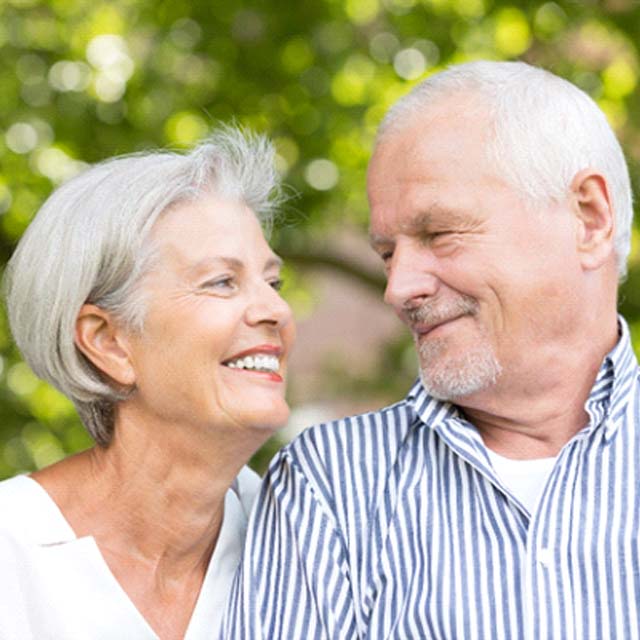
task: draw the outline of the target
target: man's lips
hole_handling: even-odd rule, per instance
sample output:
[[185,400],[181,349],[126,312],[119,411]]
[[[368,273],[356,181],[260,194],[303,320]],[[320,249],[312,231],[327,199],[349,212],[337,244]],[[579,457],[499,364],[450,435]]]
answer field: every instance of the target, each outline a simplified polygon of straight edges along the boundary
[[411,325],[411,329],[417,337],[421,338],[425,337],[438,328],[464,317],[464,315],[458,315],[452,317],[432,322],[432,323],[425,322],[415,323]]

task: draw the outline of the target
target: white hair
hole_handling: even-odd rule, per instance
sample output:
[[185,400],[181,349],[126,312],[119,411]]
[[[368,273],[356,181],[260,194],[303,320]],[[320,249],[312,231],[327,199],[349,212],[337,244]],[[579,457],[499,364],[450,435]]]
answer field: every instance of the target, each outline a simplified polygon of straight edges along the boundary
[[515,188],[534,206],[560,201],[567,196],[571,182],[579,171],[590,168],[600,171],[606,179],[615,217],[615,248],[619,278],[625,278],[627,257],[629,253],[633,212],[632,195],[627,165],[621,147],[603,112],[587,94],[569,82],[545,70],[520,62],[477,61],[451,67],[426,79],[398,101],[387,113],[379,129],[378,142],[395,131],[406,127],[410,120],[425,112],[438,101],[459,93],[477,96],[489,119],[488,158]]
[[98,444],[107,447],[113,435],[115,404],[129,395],[130,390],[117,389],[76,347],[74,339],[77,314],[84,303],[92,303],[111,313],[131,331],[143,332],[145,308],[144,299],[138,284],[152,264],[153,251],[149,238],[150,231],[158,217],[169,208],[182,202],[196,200],[210,193],[242,201],[254,211],[265,227],[269,229],[280,192],[272,145],[265,137],[251,134],[229,125],[216,131],[202,143],[186,154],[164,151],[156,151],[111,158],[88,169],[54,191],[38,212],[21,239],[7,267],[4,283],[10,325],[15,341],[27,362],[38,376],[52,384],[73,401],[86,428]]

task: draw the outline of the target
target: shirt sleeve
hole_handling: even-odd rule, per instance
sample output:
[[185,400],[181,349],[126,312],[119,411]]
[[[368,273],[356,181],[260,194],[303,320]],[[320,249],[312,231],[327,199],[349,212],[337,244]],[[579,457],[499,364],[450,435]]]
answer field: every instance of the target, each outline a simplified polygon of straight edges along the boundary
[[222,640],[283,640],[310,639],[351,640],[358,638],[345,545],[330,509],[285,449],[274,460],[267,475],[250,520],[242,563],[235,579],[222,629]]

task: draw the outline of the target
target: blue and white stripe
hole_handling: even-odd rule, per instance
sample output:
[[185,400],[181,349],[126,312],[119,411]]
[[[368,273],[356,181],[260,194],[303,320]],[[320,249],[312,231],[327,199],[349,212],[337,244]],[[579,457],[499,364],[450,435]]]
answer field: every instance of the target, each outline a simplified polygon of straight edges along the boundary
[[640,638],[640,400],[639,371],[624,321],[618,346],[605,359],[586,405],[590,421],[561,451],[533,515],[497,479],[480,436],[452,405],[431,399],[418,382],[404,401],[383,410],[311,428],[278,454],[271,466],[250,524],[243,564],[236,578],[223,633],[224,640],[371,639],[436,639],[457,640],[520,639],[631,640]]

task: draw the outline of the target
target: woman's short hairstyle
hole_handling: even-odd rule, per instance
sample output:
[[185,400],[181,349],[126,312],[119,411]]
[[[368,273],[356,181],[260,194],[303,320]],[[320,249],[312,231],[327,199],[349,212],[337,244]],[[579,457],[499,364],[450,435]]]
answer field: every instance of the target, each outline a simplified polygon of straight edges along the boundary
[[[378,136],[378,141],[411,123],[422,113],[427,113],[430,106],[455,94],[466,94],[479,97],[482,113],[489,116],[488,159],[524,197],[533,207],[563,200],[567,196],[572,180],[579,171],[590,168],[600,171],[607,180],[615,217],[615,248],[619,278],[624,279],[630,246],[633,211],[629,173],[621,147],[603,112],[587,94],[571,83],[549,72],[522,62],[477,61],[451,67],[426,79],[391,107],[381,125]],[[481,120],[477,126],[487,126],[486,120]]]
[[154,151],[112,158],[91,167],[56,189],[37,213],[21,239],[7,267],[4,284],[10,325],[15,341],[27,362],[38,376],[50,383],[72,400],[86,428],[99,445],[107,446],[113,437],[115,406],[131,392],[117,388],[79,351],[74,340],[77,315],[83,304],[92,303],[109,312],[130,331],[141,332],[144,326],[145,304],[138,285],[154,261],[149,239],[151,228],[162,213],[179,203],[196,200],[209,194],[242,201],[254,211],[265,227],[269,229],[280,192],[272,144],[265,138],[228,125],[216,131],[188,153]]

